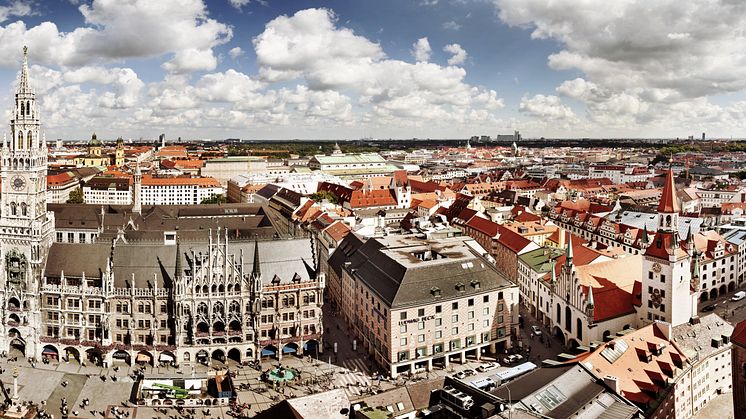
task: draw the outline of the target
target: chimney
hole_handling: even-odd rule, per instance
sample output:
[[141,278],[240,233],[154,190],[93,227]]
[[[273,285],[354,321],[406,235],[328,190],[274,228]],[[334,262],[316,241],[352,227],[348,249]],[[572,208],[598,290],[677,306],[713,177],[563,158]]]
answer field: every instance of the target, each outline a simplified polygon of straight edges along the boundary
[[616,394],[619,394],[620,389],[619,386],[619,380],[617,377],[609,375],[605,375],[603,379],[604,383]]

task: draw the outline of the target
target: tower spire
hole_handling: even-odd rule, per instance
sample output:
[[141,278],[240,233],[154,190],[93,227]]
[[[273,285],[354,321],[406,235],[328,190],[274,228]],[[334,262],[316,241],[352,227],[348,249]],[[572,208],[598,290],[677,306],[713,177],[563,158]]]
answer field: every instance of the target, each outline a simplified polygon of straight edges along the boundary
[[23,50],[23,61],[20,81],[18,89],[18,93],[32,93],[29,85],[28,76],[28,47],[24,45]]
[[658,213],[677,213],[680,211],[676,194],[675,182],[673,172],[670,167],[667,172],[663,190],[661,199],[658,206]]
[[255,239],[255,245],[253,262],[253,266],[252,273],[254,277],[255,278],[259,278],[261,275],[259,256],[259,249],[258,240]]
[[565,262],[567,266],[568,266],[572,265],[573,261],[573,251],[572,240],[572,236],[573,235],[568,232],[568,241],[565,254],[566,254],[566,260]]

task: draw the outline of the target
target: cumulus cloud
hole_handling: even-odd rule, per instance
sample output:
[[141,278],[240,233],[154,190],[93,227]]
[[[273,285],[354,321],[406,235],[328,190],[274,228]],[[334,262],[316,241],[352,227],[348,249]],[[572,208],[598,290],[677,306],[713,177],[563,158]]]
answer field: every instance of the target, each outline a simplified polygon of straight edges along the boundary
[[520,102],[519,111],[534,117],[555,120],[571,120],[576,117],[569,107],[562,104],[559,96],[538,94],[530,98],[524,97]]
[[34,15],[35,13],[30,2],[24,1],[16,0],[5,6],[0,6],[0,22],[4,22],[13,16],[21,17]]
[[239,10],[243,9],[242,8],[250,3],[250,0],[229,0],[230,5]]
[[424,37],[419,39],[413,44],[411,53],[414,58],[419,62],[427,62],[430,58],[432,50],[427,37]]
[[458,44],[449,44],[442,49],[446,52],[453,54],[451,58],[447,60],[448,65],[460,65],[464,63],[467,57],[467,52]]
[[[614,112],[622,112],[620,119],[634,126],[662,122],[653,113],[674,117],[685,117],[679,109],[683,106],[709,110],[695,114],[712,119],[710,112],[720,108],[706,105],[709,96],[743,91],[746,86],[746,34],[741,28],[746,27],[746,3],[734,1],[699,1],[681,2],[673,0],[650,1],[640,0],[624,0],[612,2],[579,2],[572,0],[545,1],[539,0],[494,0],[502,20],[508,24],[532,29],[531,37],[535,39],[552,39],[560,42],[561,50],[548,56],[549,67],[559,70],[579,70],[585,75],[581,78],[567,81],[557,88],[558,93],[587,103],[589,117],[598,123],[614,121]],[[697,124],[694,120],[681,119],[674,123]]]
[[229,56],[233,59],[235,59],[239,57],[240,56],[244,55],[244,51],[239,47],[235,47],[229,50]]
[[[173,54],[170,67],[172,71],[186,71],[191,68],[208,69],[215,60],[211,49],[232,39],[232,31],[230,27],[209,17],[204,3],[200,0],[164,0],[160,1],[140,0],[95,0],[91,3],[78,6],[86,25],[67,32],[61,32],[53,22],[44,22],[29,29],[23,21],[17,21],[0,28],[0,54],[16,59],[4,60],[2,65],[15,67],[21,56],[19,45],[28,45],[34,60],[41,64],[73,67],[119,61],[130,58],[145,58]],[[208,64],[196,65],[191,59],[198,55],[207,59]],[[183,69],[178,66],[185,65]]]

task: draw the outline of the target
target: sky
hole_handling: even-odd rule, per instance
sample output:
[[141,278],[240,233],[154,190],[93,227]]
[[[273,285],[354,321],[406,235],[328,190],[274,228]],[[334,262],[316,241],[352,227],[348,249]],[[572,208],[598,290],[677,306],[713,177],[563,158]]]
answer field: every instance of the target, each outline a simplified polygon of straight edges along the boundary
[[739,0],[617,0],[612,2],[591,0],[0,0],[0,99],[8,121],[24,45],[28,45],[31,82],[36,92],[46,138],[87,139],[95,131],[99,138],[155,138],[163,132],[169,138],[256,139],[459,138],[520,132],[525,137],[701,137],[746,137],[746,2]]

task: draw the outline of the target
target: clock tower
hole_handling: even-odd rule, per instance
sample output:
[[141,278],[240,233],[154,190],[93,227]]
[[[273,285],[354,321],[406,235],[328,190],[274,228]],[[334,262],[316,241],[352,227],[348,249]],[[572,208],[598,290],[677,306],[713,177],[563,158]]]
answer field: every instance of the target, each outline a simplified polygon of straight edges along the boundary
[[697,303],[696,296],[692,290],[691,256],[688,244],[680,239],[678,218],[680,210],[677,198],[673,172],[669,169],[667,173],[662,195],[658,208],[658,229],[650,245],[646,248],[643,258],[643,263],[640,317],[640,327],[658,320],[670,323],[674,326],[688,322],[697,312]]
[[0,175],[2,182],[0,193],[0,313],[2,320],[0,327],[0,350],[16,349],[23,351],[25,356],[35,356],[38,352],[36,346],[42,333],[38,297],[44,268],[54,229],[54,213],[47,212],[46,197],[46,181],[48,152],[45,139],[40,133],[40,121],[34,93],[29,84],[27,56],[27,48],[24,46],[22,68],[14,103],[14,108],[10,122],[10,135],[5,135],[0,153],[2,164]]

